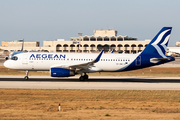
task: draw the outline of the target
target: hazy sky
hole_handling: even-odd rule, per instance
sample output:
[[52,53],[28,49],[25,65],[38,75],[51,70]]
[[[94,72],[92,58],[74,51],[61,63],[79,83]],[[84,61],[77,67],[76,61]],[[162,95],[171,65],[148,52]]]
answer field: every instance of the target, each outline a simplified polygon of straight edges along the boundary
[[40,41],[42,47],[42,41],[47,40],[63,39],[70,40],[70,37],[77,37],[79,32],[83,32],[83,35],[94,35],[93,31],[96,29],[114,29],[118,31],[118,35],[127,35],[130,37],[137,37],[139,40],[152,39],[162,27],[167,26],[173,27],[172,33],[170,38],[170,42],[169,46],[175,46],[175,42],[180,40],[180,4],[180,0],[0,0],[0,42],[5,41],[11,41],[25,38],[25,41]]

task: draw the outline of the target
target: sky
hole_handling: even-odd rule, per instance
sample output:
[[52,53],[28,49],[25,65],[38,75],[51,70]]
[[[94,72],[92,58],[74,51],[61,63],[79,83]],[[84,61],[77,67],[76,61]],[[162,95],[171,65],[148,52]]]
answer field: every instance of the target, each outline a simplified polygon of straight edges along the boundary
[[22,39],[26,41],[39,41],[41,46],[43,45],[43,41],[48,40],[63,39],[68,40],[72,37],[78,37],[78,33],[82,33],[89,36],[94,35],[94,30],[103,29],[114,29],[118,31],[117,35],[121,35],[123,36],[127,35],[130,37],[136,37],[143,42],[146,39],[151,39],[159,32],[161,28],[165,26],[169,27],[173,27],[172,30],[170,39],[169,46],[175,46],[175,43],[180,40],[179,34],[180,30],[180,0],[114,0],[0,0],[0,42],[5,41],[10,41]]

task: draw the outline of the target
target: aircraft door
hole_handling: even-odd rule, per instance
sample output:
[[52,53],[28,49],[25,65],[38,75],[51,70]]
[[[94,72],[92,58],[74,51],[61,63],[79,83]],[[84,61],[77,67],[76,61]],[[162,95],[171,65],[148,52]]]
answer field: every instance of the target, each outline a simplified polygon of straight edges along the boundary
[[141,66],[141,56],[138,56],[136,59],[136,64],[135,62],[136,66]]
[[28,56],[27,55],[23,55],[22,64],[28,64]]

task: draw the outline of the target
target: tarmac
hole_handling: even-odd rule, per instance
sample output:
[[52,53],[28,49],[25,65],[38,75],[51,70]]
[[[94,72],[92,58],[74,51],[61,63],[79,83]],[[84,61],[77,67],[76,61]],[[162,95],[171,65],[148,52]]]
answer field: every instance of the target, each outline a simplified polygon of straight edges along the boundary
[[89,80],[83,82],[78,80],[78,76],[66,78],[54,78],[47,76],[31,76],[29,80],[24,80],[23,77],[25,76],[2,76],[1,74],[0,79],[0,88],[17,89],[95,89],[114,90],[180,90],[180,77],[117,77],[107,76],[103,77],[95,76],[90,76]]

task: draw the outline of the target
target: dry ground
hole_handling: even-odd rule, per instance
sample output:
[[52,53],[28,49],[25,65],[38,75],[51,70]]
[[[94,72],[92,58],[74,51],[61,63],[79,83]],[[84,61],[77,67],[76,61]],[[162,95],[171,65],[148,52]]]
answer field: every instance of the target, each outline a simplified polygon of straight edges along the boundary
[[[0,120],[11,119],[49,119],[57,119],[80,120],[93,119],[100,120],[117,120],[121,119],[132,120],[137,119],[146,120],[180,120],[180,91],[155,91],[123,90],[60,90],[51,90],[15,89],[0,89]],[[147,68],[133,71],[113,73],[92,73],[89,75],[96,76],[94,75],[111,76],[153,76],[168,77],[172,76],[179,77],[180,75],[180,68],[170,68],[150,67],[152,68]],[[11,70],[0,66],[0,75],[25,75],[24,71]],[[30,75],[49,75],[49,72],[30,72]],[[58,108],[60,102],[62,109],[59,113]]]
[[[79,120],[117,120],[121,119],[132,120],[138,119],[145,120],[180,120],[180,91],[150,91],[128,90],[59,90],[50,90],[16,89],[0,89],[0,120],[11,119],[28,119],[26,120],[35,119],[56,119]],[[58,106],[60,102],[62,110],[59,113]]]
[[[148,67],[150,68],[146,68],[137,70],[121,72],[110,72],[94,73],[89,73],[89,76],[149,76],[166,77],[180,77],[180,67]],[[16,70],[8,69],[2,66],[0,66],[0,75],[25,75],[25,71],[20,71]],[[37,71],[39,72],[34,71],[30,71],[29,74],[29,76],[35,75],[39,75],[40,76],[45,75],[50,76],[50,73],[47,71]]]

